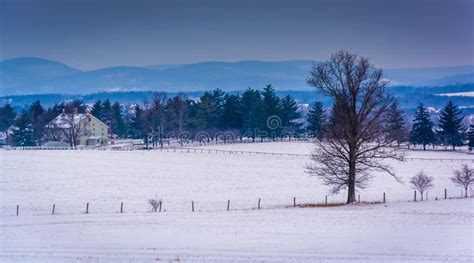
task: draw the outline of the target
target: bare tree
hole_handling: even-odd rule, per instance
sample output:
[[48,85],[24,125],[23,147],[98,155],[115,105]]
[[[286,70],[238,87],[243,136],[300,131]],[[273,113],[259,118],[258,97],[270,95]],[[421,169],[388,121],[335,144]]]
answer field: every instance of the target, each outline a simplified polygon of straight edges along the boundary
[[186,95],[184,93],[180,93],[168,101],[167,100],[167,105],[166,105],[168,113],[170,114],[170,123],[173,127],[173,130],[177,130],[177,134],[181,133],[184,129],[185,123],[185,118],[189,107]]
[[410,179],[410,183],[414,189],[419,191],[421,195],[421,201],[423,201],[423,193],[427,190],[433,187],[433,177],[430,177],[424,174],[423,171],[421,171]]
[[70,143],[71,148],[72,147],[76,147],[78,143],[78,139],[80,131],[80,120],[77,120],[77,118],[80,118],[77,113],[77,109],[74,109],[72,113],[66,113],[64,120],[65,120],[67,128],[64,130],[66,138],[67,138]]
[[155,92],[153,96],[151,108],[152,138],[154,148],[159,143],[161,148],[163,146],[163,139],[166,122],[166,102],[168,98],[167,93],[163,92]]
[[81,129],[81,119],[84,114],[78,114],[75,107],[72,112],[69,113],[64,110],[61,114],[54,119],[47,125],[47,129],[46,133],[48,138],[55,140],[63,139],[69,143],[71,147],[76,147],[79,141],[79,137],[82,135],[88,137],[89,133],[85,128]]
[[465,191],[465,196],[467,199],[468,195],[468,189],[470,185],[474,183],[474,169],[470,168],[468,165],[464,164],[460,170],[456,170],[454,171],[454,175],[455,176],[451,177],[452,182],[459,186],[463,187]]
[[324,141],[316,141],[317,149],[312,155],[313,164],[308,167],[308,172],[322,179],[324,184],[333,186],[333,193],[348,189],[347,203],[356,202],[355,194],[356,188],[362,188],[367,186],[371,171],[383,171],[399,180],[386,160],[390,159],[403,160],[404,153],[392,146],[394,139],[388,135],[387,113],[395,99],[384,91],[388,83],[383,76],[382,70],[374,68],[369,62],[367,58],[357,56],[344,51],[340,51],[330,57],[329,61],[314,65],[309,78],[307,82],[323,94],[332,98],[334,102],[329,128],[326,132]]

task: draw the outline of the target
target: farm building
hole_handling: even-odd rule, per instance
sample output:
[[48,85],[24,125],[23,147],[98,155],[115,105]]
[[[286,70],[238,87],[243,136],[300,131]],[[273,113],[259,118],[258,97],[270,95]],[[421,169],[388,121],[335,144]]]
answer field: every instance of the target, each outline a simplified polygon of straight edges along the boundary
[[72,146],[85,145],[89,146],[96,145],[104,145],[108,143],[109,131],[109,127],[96,117],[89,113],[67,113],[63,112],[46,125],[47,132],[49,141],[57,141],[68,142]]

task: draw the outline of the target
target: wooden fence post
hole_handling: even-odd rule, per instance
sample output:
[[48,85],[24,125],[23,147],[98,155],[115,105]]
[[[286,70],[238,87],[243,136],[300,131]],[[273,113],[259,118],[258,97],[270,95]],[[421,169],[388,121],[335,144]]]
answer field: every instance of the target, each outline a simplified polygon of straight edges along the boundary
[[386,194],[384,191],[383,196],[383,203],[386,203]]
[[358,194],[358,203],[360,203],[360,194]]
[[192,212],[194,212],[194,201],[192,201]]
[[416,202],[417,201],[416,190],[414,192],[414,201]]
[[327,206],[328,202],[328,199],[326,194],[325,199],[325,203]]
[[230,207],[230,200],[228,200],[227,205],[227,211],[229,211]]
[[294,197],[293,200],[293,206],[296,207],[296,197]]
[[123,213],[123,202],[121,202],[120,213]]
[[444,192],[444,199],[447,199],[447,190],[445,187]]
[[19,205],[17,205],[16,208],[16,216],[19,216]]
[[425,198],[427,202],[428,200],[428,190],[426,193],[426,198]]
[[55,211],[55,204],[53,204],[52,211],[52,215],[54,215]]
[[259,197],[258,202],[258,209],[260,209],[260,205],[261,199]]
[[87,203],[86,206],[86,214],[90,213],[89,212],[89,203]]
[[160,199],[159,204],[159,211],[161,214],[162,206],[162,202]]

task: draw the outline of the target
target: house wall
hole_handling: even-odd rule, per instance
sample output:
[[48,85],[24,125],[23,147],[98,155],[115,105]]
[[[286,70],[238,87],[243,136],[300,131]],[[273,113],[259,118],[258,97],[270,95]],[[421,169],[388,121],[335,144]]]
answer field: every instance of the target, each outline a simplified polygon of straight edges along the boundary
[[80,127],[79,144],[82,145],[86,145],[87,143],[87,139],[90,137],[101,137],[105,138],[105,145],[108,141],[109,127],[102,122],[91,114],[87,114],[81,121],[80,123]]

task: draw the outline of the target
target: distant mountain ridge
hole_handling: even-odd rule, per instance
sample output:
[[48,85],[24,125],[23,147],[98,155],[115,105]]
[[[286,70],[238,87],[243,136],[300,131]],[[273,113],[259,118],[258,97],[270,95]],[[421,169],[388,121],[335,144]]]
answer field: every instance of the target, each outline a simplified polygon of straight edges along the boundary
[[[16,58],[0,62],[0,96],[11,95],[56,93],[67,94],[86,94],[100,92],[127,91],[163,91],[172,92],[185,91],[190,92],[220,88],[226,91],[242,90],[248,87],[261,88],[268,84],[274,85],[277,90],[309,90],[305,80],[313,64],[310,60],[277,61],[273,62],[255,61],[223,62],[215,61],[176,65],[154,65],[143,67],[130,67],[126,66],[110,67],[87,71],[82,71],[59,62],[37,58]],[[474,66],[403,69],[386,69],[385,73],[394,85],[437,86],[455,84],[474,83]]]

